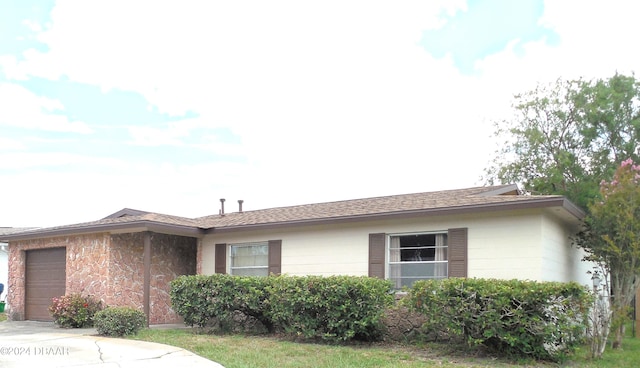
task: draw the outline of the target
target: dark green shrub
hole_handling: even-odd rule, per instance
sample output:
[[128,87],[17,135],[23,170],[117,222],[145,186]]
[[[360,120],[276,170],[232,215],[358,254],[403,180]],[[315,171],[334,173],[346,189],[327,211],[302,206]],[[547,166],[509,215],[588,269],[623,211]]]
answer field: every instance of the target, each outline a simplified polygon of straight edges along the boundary
[[352,339],[375,340],[382,336],[382,318],[385,308],[391,304],[393,297],[390,293],[392,285],[387,281],[365,277],[342,276],[325,278],[317,276],[298,277],[282,276],[258,277],[245,277],[217,274],[209,276],[200,275],[179,277],[171,282],[171,295],[172,307],[184,320],[187,325],[205,327],[214,321],[218,322],[223,330],[233,323],[232,316],[238,312],[259,320],[271,333],[278,327],[291,334],[305,338],[319,338],[334,342]]
[[425,332],[442,334],[461,337],[470,345],[483,345],[497,352],[510,355],[540,359],[561,360],[567,357],[582,341],[586,324],[586,317],[590,303],[589,291],[577,283],[535,282],[530,281],[483,279],[453,279],[421,281],[416,282],[403,302],[413,310],[424,314],[428,319],[424,326]]
[[270,281],[270,277],[233,276],[224,274],[215,274],[210,276],[200,275],[179,277],[172,281],[170,295],[173,309],[184,319],[186,325],[204,327],[216,320],[222,330],[229,330],[233,324],[232,319],[234,312],[240,312],[245,315],[253,317],[262,323],[268,331],[272,332],[274,328],[272,321],[267,315],[268,307],[266,300],[268,296],[266,288]]
[[185,324],[191,326],[195,325],[201,327],[206,326],[215,315],[211,307],[212,301],[211,291],[216,283],[213,281],[213,276],[201,275],[193,275],[189,276],[180,276],[170,282],[170,294],[172,309],[183,318]]
[[94,325],[98,333],[102,335],[113,336],[121,336],[135,334],[142,328],[146,326],[146,316],[142,311],[129,307],[108,307],[95,314],[94,319]]
[[272,278],[269,293],[270,315],[275,324],[283,327],[285,332],[304,338],[318,338],[331,342],[339,342],[352,339],[367,340],[376,340],[382,336],[382,319],[386,307],[390,306],[393,299],[391,282],[370,277],[335,276],[327,277],[311,276],[301,277],[279,276]]
[[69,328],[79,328],[93,325],[94,314],[103,308],[101,301],[92,296],[83,296],[77,293],[54,298],[53,297],[52,302],[48,309],[54,320],[54,323],[62,327]]

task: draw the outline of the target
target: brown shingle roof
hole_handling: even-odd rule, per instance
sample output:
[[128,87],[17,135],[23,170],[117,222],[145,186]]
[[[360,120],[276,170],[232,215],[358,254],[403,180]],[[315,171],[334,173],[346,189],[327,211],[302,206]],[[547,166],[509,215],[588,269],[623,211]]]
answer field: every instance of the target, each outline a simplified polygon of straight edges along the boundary
[[194,236],[200,235],[201,231],[198,220],[181,217],[155,213],[150,213],[139,211],[142,215],[135,215],[116,217],[108,217],[100,220],[76,224],[37,229],[18,232],[4,236],[0,236],[0,239],[26,239],[40,237],[60,236],[72,234],[99,232],[105,232],[130,228],[143,228],[150,231],[166,232],[179,235]]
[[23,227],[19,228],[11,227],[0,227],[0,235],[6,235],[21,232],[29,230],[36,229],[35,227]]
[[[507,205],[548,202],[565,202],[564,197],[555,195],[542,196],[520,195],[514,185],[503,185],[491,187],[480,187],[379,197],[321,203],[275,208],[261,210],[229,213],[224,215],[213,215],[199,218],[202,228],[215,228],[219,229],[244,226],[303,222],[317,220],[336,220],[348,218],[352,218],[407,214],[421,212],[434,212],[448,210],[460,210],[466,208],[486,209],[497,208]],[[577,218],[583,215],[577,207],[572,206]]]
[[124,209],[103,219],[96,221],[36,230],[10,235],[7,239],[50,236],[74,233],[82,233],[140,228],[151,231],[165,232],[189,236],[199,236],[207,232],[250,227],[358,219],[419,214],[437,214],[454,213],[462,211],[487,211],[512,208],[531,207],[562,207],[575,218],[583,217],[583,212],[561,196],[540,196],[522,195],[513,184],[489,187],[480,187],[359,199],[291,206],[207,216],[194,219],[128,209]]

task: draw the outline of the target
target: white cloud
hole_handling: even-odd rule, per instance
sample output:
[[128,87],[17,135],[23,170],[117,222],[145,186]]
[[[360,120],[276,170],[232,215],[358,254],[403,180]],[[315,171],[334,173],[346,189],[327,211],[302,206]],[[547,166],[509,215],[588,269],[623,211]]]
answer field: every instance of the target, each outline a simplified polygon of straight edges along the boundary
[[26,148],[23,142],[13,139],[2,137],[0,137],[0,151],[15,151],[22,150]]
[[[490,121],[509,115],[512,95],[558,77],[601,77],[636,70],[640,60],[633,46],[635,33],[633,16],[638,13],[634,2],[547,2],[542,24],[555,30],[561,39],[556,47],[538,41],[509,47],[476,63],[478,74],[471,76],[459,74],[450,58],[435,59],[418,44],[424,30],[442,27],[444,20],[439,16],[467,9],[465,1],[439,2],[326,1],[313,3],[296,1],[173,2],[153,1],[57,1],[51,21],[37,37],[47,45],[46,51],[31,50],[17,56],[0,56],[0,66],[8,79],[24,79],[34,76],[96,85],[105,90],[117,89],[142,93],[153,110],[176,116],[195,114],[199,117],[161,125],[128,127],[132,145],[150,146],[198,147],[218,157],[233,156],[231,161],[197,164],[181,161],[115,166],[111,163],[97,162],[105,175],[53,175],[54,193],[91,197],[98,193],[114,193],[97,199],[101,216],[125,206],[186,215],[201,215],[217,212],[217,198],[245,199],[247,208],[460,187],[475,185],[494,148]],[[0,84],[0,99],[16,102],[0,112],[0,123],[44,129],[89,132],[88,125],[65,118],[60,101],[43,97],[14,84]],[[215,134],[214,128],[228,128],[241,142],[226,142]],[[46,173],[28,172],[25,177],[31,181]],[[90,185],[83,187],[60,185],[85,181]],[[21,156],[27,164],[38,159]],[[59,163],[73,158],[54,157]],[[87,212],[83,219],[96,218]]]
[[86,167],[99,167],[103,169],[119,169],[124,162],[118,159],[94,157],[85,155],[74,154],[63,152],[25,152],[21,151],[19,152],[0,153],[0,169],[5,170],[16,170],[14,169],[28,170],[34,168],[46,168],[51,169],[62,168],[64,172],[71,165],[83,165]]
[[181,146],[185,144],[182,139],[188,135],[188,133],[178,131],[181,129],[174,129],[163,127],[139,126],[128,126],[129,133],[134,140],[130,144],[142,146],[161,146],[165,145],[174,146]]
[[64,107],[59,101],[45,97],[39,96],[22,86],[11,83],[4,83],[0,82],[0,101],[4,101],[0,110],[0,125],[5,125],[31,129],[37,129],[49,131],[68,132],[87,134],[93,131],[83,122],[70,120],[68,117],[62,114]]
[[39,23],[32,20],[25,20],[21,23],[24,25],[34,32],[38,32],[42,31],[42,27]]
[[640,54],[631,45],[637,32],[634,17],[640,10],[640,3],[616,0],[607,2],[595,1],[545,1],[545,11],[540,23],[546,27],[553,29],[560,37],[559,44],[552,46],[546,45],[542,42],[534,42],[523,45],[524,53],[519,56],[513,49],[513,45],[499,53],[490,56],[480,62],[480,68],[483,72],[483,81],[497,83],[497,90],[507,90],[514,93],[529,89],[538,82],[549,82],[561,77],[566,79],[581,78],[606,78],[612,76],[615,72],[630,73],[637,70],[640,63]]
[[[612,75],[615,70],[627,73],[638,69],[640,62],[640,54],[633,46],[637,31],[636,23],[637,19],[636,15],[640,10],[640,3],[619,0],[604,2],[594,1],[580,2],[576,1],[565,4],[561,2],[549,7],[546,13],[548,22],[552,24],[563,36],[564,41],[561,49],[560,60],[567,60],[573,62],[564,69],[569,72],[572,67],[578,70],[570,75],[579,74],[585,76],[607,77]],[[575,16],[569,18],[570,13]]]
[[[97,220],[125,207],[184,216],[198,216],[216,213],[218,208],[219,188],[226,188],[238,180],[232,177],[240,175],[245,167],[227,162],[193,165],[178,165],[167,162],[148,164],[137,162],[86,157],[62,157],[69,162],[84,163],[86,168],[82,171],[57,170],[36,165],[39,158],[47,160],[45,156],[20,157],[21,162],[34,165],[18,173],[3,167],[3,192],[15,194],[3,197],[3,207],[5,211],[0,212],[0,222],[5,226],[53,226]],[[0,156],[0,162],[4,163],[8,156]]]

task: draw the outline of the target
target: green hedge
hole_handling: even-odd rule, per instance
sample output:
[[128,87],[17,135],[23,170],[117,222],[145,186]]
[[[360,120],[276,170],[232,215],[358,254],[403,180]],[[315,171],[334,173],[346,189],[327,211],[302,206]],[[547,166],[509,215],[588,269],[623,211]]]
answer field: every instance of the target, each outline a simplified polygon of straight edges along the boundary
[[185,325],[204,327],[216,319],[224,331],[230,327],[233,311],[239,311],[260,321],[269,331],[273,331],[273,325],[270,318],[265,315],[269,308],[264,304],[268,296],[267,289],[270,279],[266,277],[245,277],[216,274],[211,276],[201,275],[181,276],[172,281],[170,294],[172,306],[175,312],[184,318]]
[[98,333],[102,335],[113,336],[120,336],[136,334],[138,331],[146,325],[146,315],[141,311],[131,307],[108,307],[96,313],[94,317],[94,325]]
[[503,354],[553,360],[562,360],[576,348],[582,341],[585,329],[587,312],[591,304],[589,292],[578,283],[534,282],[530,281],[483,279],[453,279],[422,281],[416,282],[403,302],[413,310],[424,314],[429,320],[424,326],[426,332],[438,332],[461,337],[471,345],[483,345]]
[[320,338],[332,342],[354,339],[372,340],[381,337],[381,319],[385,309],[392,302],[391,284],[387,281],[363,277],[354,277],[346,276],[325,278],[316,276],[301,277],[281,276],[259,277],[245,277],[217,274],[209,276],[200,275],[179,277],[171,282],[171,300],[173,309],[182,317],[187,325],[205,327],[216,319],[223,327],[232,323],[231,318],[234,312],[238,311],[257,319],[270,331],[274,331],[277,327],[292,335],[307,338]]
[[332,342],[344,341],[354,339],[370,341],[380,339],[383,327],[381,320],[387,307],[391,305],[393,299],[391,282],[369,277],[340,276],[322,277],[317,276],[295,277],[280,276],[272,279],[270,290],[271,318],[287,332],[305,338],[319,338]]

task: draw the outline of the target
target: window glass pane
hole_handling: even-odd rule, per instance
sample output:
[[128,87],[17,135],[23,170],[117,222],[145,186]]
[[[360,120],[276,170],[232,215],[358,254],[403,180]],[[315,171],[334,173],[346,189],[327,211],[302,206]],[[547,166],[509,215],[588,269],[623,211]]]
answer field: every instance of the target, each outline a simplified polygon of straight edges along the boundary
[[230,258],[231,275],[243,275],[247,276],[254,275],[268,275],[268,243],[248,243],[246,244],[237,244],[231,245]]
[[241,255],[239,256],[232,256],[232,267],[242,267],[259,266],[263,266],[267,265],[268,257],[267,255]]
[[448,274],[448,264],[445,262],[437,262],[432,263],[407,263],[391,264],[389,265],[390,271],[390,278],[398,288],[405,286],[409,287],[417,280],[446,278]]
[[232,275],[239,276],[268,276],[268,268],[261,267],[263,268],[245,268],[233,269],[232,271]]
[[389,253],[389,277],[395,284],[396,288],[400,288],[404,286],[410,286],[417,280],[439,278],[446,278],[448,274],[447,234],[431,234],[418,234],[395,236],[390,236]]
[[231,266],[234,267],[262,266],[266,266],[268,261],[268,245],[232,245],[231,250]]

